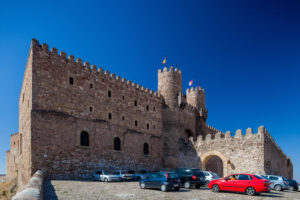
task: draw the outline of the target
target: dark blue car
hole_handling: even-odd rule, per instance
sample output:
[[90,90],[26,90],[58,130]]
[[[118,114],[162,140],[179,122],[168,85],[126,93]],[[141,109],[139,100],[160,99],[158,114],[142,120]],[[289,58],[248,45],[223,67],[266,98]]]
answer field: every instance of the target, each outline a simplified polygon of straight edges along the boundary
[[177,174],[173,172],[156,172],[152,173],[144,179],[140,179],[139,184],[141,189],[150,188],[159,189],[164,192],[168,191],[169,190],[173,190],[178,191],[180,188],[180,180]]

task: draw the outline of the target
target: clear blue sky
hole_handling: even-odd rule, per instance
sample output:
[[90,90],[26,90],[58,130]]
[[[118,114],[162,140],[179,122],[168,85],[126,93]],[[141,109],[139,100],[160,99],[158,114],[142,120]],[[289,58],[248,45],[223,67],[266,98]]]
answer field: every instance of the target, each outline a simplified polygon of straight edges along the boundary
[[208,123],[223,131],[240,129],[244,131],[251,126],[255,131],[260,124],[266,127],[287,155],[291,156],[294,167],[295,176],[300,180],[300,116],[300,78],[300,1],[227,0],[185,1],[139,1],[108,1],[94,2],[86,0],[81,2],[43,1],[0,1],[0,56],[1,60],[0,99],[0,173],[5,173],[5,151],[9,149],[10,134],[18,131],[18,100],[31,39],[36,38],[42,43],[48,44],[73,55],[151,89],[157,90],[157,69],[161,67],[162,58],[167,55],[167,64],[177,65],[183,71],[183,91],[188,87],[188,81],[194,78],[194,84],[203,86],[206,91],[207,107],[209,111]]

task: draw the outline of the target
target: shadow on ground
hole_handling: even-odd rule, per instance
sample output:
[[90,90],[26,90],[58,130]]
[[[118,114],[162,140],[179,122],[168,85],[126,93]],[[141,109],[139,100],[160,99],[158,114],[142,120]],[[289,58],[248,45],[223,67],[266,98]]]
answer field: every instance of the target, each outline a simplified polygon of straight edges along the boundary
[[50,180],[45,180],[43,186],[43,199],[46,200],[58,200],[58,198],[56,194],[55,190]]

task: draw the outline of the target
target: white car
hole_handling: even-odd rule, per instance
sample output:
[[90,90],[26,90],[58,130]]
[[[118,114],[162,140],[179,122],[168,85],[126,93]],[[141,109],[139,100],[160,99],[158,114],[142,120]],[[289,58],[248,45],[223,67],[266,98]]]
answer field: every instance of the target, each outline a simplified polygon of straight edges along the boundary
[[210,181],[219,179],[219,176],[215,173],[211,171],[203,171],[203,172],[205,176],[206,185],[207,184],[210,182]]
[[110,174],[102,170],[98,170],[94,172],[93,175],[93,180],[95,181],[99,180],[98,181],[110,182],[111,181],[119,181],[121,180],[119,176],[117,175]]

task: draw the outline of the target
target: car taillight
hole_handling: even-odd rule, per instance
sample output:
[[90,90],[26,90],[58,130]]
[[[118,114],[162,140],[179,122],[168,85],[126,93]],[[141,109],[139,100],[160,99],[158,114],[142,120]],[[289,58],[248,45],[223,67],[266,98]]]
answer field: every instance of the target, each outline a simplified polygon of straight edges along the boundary
[[198,178],[196,176],[192,176],[192,179],[196,180]]
[[168,175],[169,174],[165,173],[166,178],[168,179]]

